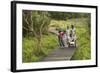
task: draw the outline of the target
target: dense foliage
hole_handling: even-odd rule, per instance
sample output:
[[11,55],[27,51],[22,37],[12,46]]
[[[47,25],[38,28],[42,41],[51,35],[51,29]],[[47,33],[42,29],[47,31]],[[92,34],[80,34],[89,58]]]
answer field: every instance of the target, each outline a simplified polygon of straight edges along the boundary
[[[49,23],[50,25],[50,20],[48,12],[32,11],[25,11],[24,9],[23,14],[23,35],[29,34],[28,35],[28,36],[32,36],[33,35],[37,40],[38,44],[37,45],[38,51],[37,55],[44,54],[45,54],[42,49],[42,37],[43,33],[46,33],[48,28]],[[27,24],[27,26],[24,25]],[[24,33],[25,31],[26,33],[27,34]]]
[[67,12],[49,12],[51,18],[57,20],[65,20],[75,18],[88,17],[89,17],[89,13],[79,13],[69,12],[65,13]]

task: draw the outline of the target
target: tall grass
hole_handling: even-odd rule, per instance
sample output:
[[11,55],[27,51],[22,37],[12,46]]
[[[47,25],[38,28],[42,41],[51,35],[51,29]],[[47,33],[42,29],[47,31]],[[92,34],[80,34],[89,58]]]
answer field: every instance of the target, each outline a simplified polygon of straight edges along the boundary
[[32,62],[36,62],[40,60],[42,59],[40,58],[42,58],[48,54],[51,50],[55,49],[58,45],[57,36],[52,34],[48,34],[50,35],[43,35],[42,40],[42,48],[41,48],[43,52],[44,50],[45,55],[35,55],[39,52],[38,51],[37,45],[38,47],[37,41],[35,37],[24,37],[23,40],[23,44],[22,57],[23,59],[21,60],[25,63],[29,62],[27,63]]

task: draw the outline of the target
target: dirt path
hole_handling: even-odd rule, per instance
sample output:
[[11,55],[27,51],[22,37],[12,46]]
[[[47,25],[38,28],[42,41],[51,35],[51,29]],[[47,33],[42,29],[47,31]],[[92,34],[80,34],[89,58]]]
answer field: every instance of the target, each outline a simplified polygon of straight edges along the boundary
[[42,59],[42,61],[57,61],[66,60],[70,60],[72,56],[73,55],[76,48],[72,47],[68,48],[60,48],[54,49],[51,53],[50,51],[49,55]]

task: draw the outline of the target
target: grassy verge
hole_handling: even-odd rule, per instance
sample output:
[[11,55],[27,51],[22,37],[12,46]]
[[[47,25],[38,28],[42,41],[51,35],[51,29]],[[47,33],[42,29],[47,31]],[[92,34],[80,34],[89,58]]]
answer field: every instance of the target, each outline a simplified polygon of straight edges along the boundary
[[57,47],[58,45],[57,36],[52,34],[48,34],[50,35],[43,35],[42,40],[42,48],[41,48],[45,53],[45,55],[38,55],[37,57],[36,53],[38,53],[37,50],[38,50],[37,45],[38,47],[37,41],[35,37],[27,37],[29,38],[25,37],[23,39],[23,50],[22,51],[23,55],[22,53],[23,59],[21,60],[25,63],[29,62],[27,63],[32,62],[37,62],[38,61],[45,56],[51,51]]

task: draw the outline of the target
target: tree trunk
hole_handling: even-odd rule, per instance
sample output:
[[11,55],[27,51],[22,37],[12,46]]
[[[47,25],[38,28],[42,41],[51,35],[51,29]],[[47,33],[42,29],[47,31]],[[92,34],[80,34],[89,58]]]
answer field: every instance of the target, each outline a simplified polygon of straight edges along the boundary
[[38,36],[37,39],[37,50],[36,54],[37,56],[41,55],[45,55],[45,53],[42,47],[42,36]]

